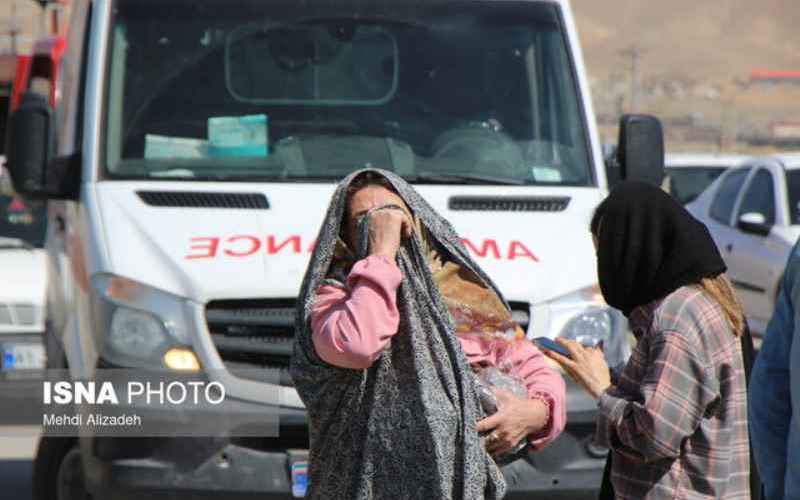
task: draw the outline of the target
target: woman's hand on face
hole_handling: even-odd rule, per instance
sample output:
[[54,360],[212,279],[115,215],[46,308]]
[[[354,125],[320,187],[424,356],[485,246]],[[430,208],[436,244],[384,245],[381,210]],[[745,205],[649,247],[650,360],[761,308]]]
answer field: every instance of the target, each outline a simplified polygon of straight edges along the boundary
[[555,340],[563,345],[571,354],[571,359],[553,351],[545,350],[545,354],[560,364],[571,377],[595,399],[599,399],[602,394],[611,384],[610,371],[605,359],[603,352],[600,348],[587,348],[574,341],[559,338]]
[[406,213],[398,209],[391,209],[387,208],[374,211],[370,216],[369,237],[369,246],[371,255],[382,255],[394,260],[402,238],[411,236],[412,226]]
[[488,433],[486,440],[487,451],[493,455],[499,455],[511,451],[515,445],[532,434],[538,432],[548,424],[549,411],[545,403],[538,399],[521,398],[501,389],[495,389],[498,405],[498,411],[478,422],[477,429],[479,433]]

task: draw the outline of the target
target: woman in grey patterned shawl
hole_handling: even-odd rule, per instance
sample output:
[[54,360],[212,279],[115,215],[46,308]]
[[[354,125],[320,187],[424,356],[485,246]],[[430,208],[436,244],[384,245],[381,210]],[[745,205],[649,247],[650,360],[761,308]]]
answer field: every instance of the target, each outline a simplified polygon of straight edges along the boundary
[[[506,482],[478,432],[478,423],[484,416],[473,371],[460,344],[450,306],[431,270],[429,241],[434,241],[459,273],[471,275],[483,288],[478,288],[498,303],[501,319],[510,319],[508,308],[491,281],[470,258],[454,230],[404,180],[388,172],[371,169],[372,175],[383,176],[413,214],[418,229],[412,232],[410,224],[404,224],[407,236],[392,256],[397,268],[395,335],[368,361],[336,366],[322,358],[314,337],[314,309],[320,287],[334,286],[344,290],[355,269],[352,258],[343,256],[342,228],[351,223],[347,209],[350,183],[367,171],[354,172],[339,184],[328,209],[301,289],[298,306],[297,335],[290,373],[308,411],[310,432],[309,497],[319,499],[438,499],[489,500],[503,498]],[[563,384],[558,374],[542,366],[524,375],[546,382],[544,390],[534,390],[525,407],[530,425],[520,427],[518,433],[505,432],[504,437],[515,440],[530,435],[534,447],[543,446],[563,429]],[[493,337],[492,345],[512,346],[518,344]],[[509,446],[495,445],[495,450],[509,451]],[[418,228],[425,227],[425,238]]]

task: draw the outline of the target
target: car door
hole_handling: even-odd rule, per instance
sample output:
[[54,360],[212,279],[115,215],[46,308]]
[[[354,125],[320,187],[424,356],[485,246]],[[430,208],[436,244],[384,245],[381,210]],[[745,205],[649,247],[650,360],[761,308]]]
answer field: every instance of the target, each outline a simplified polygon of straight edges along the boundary
[[730,251],[736,237],[736,231],[731,225],[734,209],[739,198],[743,187],[751,170],[750,168],[740,168],[728,172],[720,181],[713,195],[708,213],[701,215],[702,221],[706,224],[726,263],[730,268],[731,262],[729,261]]
[[[737,224],[736,235],[732,242],[728,257],[730,269],[730,276],[747,314],[756,330],[762,330],[758,327],[766,324],[772,314],[773,300],[773,284],[777,278],[777,271],[773,263],[785,259],[781,254],[782,243],[773,233],[766,235],[744,230]],[[736,210],[735,223],[745,214],[762,214],[766,225],[772,227],[777,223],[777,202],[776,195],[778,191],[775,178],[770,170],[763,168],[757,168],[746,184],[742,198]]]

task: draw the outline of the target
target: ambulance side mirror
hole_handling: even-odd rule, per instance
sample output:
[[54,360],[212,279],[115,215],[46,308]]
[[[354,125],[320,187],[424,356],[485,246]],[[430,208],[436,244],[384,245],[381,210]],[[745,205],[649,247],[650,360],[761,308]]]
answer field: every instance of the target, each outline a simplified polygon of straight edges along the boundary
[[665,156],[663,130],[661,123],[655,116],[631,114],[623,116],[620,121],[619,132],[619,139],[616,152],[616,161],[619,180],[633,180],[646,182],[660,186],[664,178],[664,160]]
[[47,97],[39,93],[29,91],[23,96],[19,108],[12,114],[9,128],[7,148],[7,167],[10,174],[14,190],[22,196],[33,199],[77,199],[80,181],[80,155],[52,159],[55,144],[52,112]]

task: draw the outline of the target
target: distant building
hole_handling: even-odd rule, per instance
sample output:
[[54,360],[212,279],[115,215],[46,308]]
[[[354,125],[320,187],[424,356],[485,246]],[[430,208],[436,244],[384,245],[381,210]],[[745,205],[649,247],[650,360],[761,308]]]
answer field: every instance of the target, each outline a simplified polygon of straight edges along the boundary
[[779,84],[800,85],[800,70],[776,70],[754,69],[750,75],[750,84]]
[[5,55],[23,54],[30,53],[34,39],[38,34],[44,21],[41,16],[42,8],[38,2],[31,0],[6,0],[0,2],[0,54]]
[[780,145],[791,146],[795,146],[800,145],[800,122],[780,121],[782,122],[774,122],[770,124],[769,129],[773,143]]

